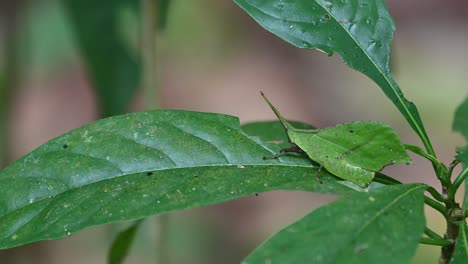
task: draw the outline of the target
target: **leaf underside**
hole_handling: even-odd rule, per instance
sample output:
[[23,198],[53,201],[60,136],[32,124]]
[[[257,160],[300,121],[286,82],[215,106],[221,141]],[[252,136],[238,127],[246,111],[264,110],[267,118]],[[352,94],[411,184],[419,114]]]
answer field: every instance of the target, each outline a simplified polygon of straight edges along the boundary
[[387,186],[374,190],[369,193],[357,193],[319,208],[298,221],[282,230],[260,246],[244,260],[243,264],[283,263],[281,264],[299,263],[409,263],[416,250],[425,226],[424,209],[424,195],[425,185],[412,184],[408,185]]
[[[280,149],[276,142],[287,142],[285,135],[265,144],[259,137],[249,136],[242,131],[237,118],[216,114],[166,110],[137,113],[107,118],[72,131],[48,142],[0,172],[0,248],[8,248],[36,241],[62,238],[87,227],[117,221],[139,219],[155,214],[218,203],[262,192],[281,189],[347,194],[363,190],[345,181],[341,181],[326,172],[319,176],[323,184],[316,181],[317,166],[304,156],[289,156],[274,160],[262,160],[264,156],[271,155]],[[274,131],[277,125],[272,122],[272,128],[265,132],[254,129],[256,124],[250,125],[250,133],[257,136]]]
[[380,86],[382,90],[395,105],[407,120],[410,125],[421,138],[427,147],[432,149],[416,106],[405,98],[401,90],[393,79],[390,70],[389,56],[390,46],[395,28],[393,21],[383,0],[369,1],[359,0],[337,1],[313,0],[288,0],[280,1],[258,0],[234,0],[237,4],[256,20],[262,27],[295,46],[301,48],[318,49],[330,55],[334,52],[339,53],[345,63],[354,69],[366,75]]

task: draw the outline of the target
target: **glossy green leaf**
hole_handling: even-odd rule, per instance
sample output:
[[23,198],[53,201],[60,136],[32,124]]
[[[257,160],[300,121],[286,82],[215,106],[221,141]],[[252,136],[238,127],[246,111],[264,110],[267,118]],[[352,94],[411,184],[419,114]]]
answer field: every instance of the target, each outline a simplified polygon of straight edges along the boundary
[[126,113],[128,110],[129,104],[138,87],[140,80],[140,67],[137,62],[137,59],[133,57],[125,44],[118,27],[118,15],[121,7],[125,4],[132,2],[128,0],[109,0],[105,1],[83,0],[78,1],[74,0],[64,0],[63,2],[76,33],[76,39],[92,82],[97,93],[101,108],[101,113],[103,117]]
[[390,70],[389,56],[390,46],[395,26],[383,0],[367,1],[358,0],[336,1],[314,0],[234,0],[237,4],[253,17],[262,27],[288,42],[300,48],[309,48],[318,49],[330,55],[334,52],[338,52],[346,64],[366,75],[380,86],[383,91],[397,107],[415,131],[421,138],[431,154],[432,146],[427,136],[416,106],[405,98],[397,83],[393,80]]
[[[271,103],[266,96],[262,92],[262,95],[284,127],[294,151],[297,152],[297,147],[308,155],[310,159],[320,164],[329,172],[338,177],[352,182],[364,188],[368,186],[374,177],[376,172],[382,170],[384,166],[399,163],[410,163],[411,159],[406,152],[405,148],[392,128],[382,123],[370,121],[365,122],[361,121],[347,123],[325,128],[317,129],[298,129],[288,122]],[[284,152],[292,152],[288,149],[283,149]],[[281,152],[274,156],[278,157]]]
[[398,263],[409,263],[422,236],[425,224],[424,211],[424,195],[425,185],[411,184],[405,185],[386,186],[367,193],[357,193],[319,208],[295,223],[285,228],[268,240],[253,252],[244,262],[245,264],[268,263],[279,263],[283,264],[296,263],[356,263],[360,264],[371,263],[393,264]]
[[271,149],[258,138],[247,136],[240,128],[238,118],[216,114],[181,111],[150,111],[107,118],[72,131],[45,144],[0,172],[0,248],[8,248],[35,241],[61,238],[86,227],[116,221],[138,219],[165,212],[218,203],[261,192],[280,189],[324,192],[343,194],[364,191],[356,186],[325,173],[321,175],[322,184],[318,183],[315,176],[318,168],[305,157],[285,157],[278,160],[263,160],[263,156],[270,155],[277,149]]
[[460,132],[465,138],[467,141],[468,139],[468,97],[466,97],[464,101],[461,105],[460,104],[456,110],[453,125],[452,127],[454,131]]
[[122,263],[127,256],[131,246],[132,245],[137,231],[142,223],[142,219],[134,222],[131,226],[124,230],[119,233],[114,240],[111,246],[108,258],[108,264],[118,264]]

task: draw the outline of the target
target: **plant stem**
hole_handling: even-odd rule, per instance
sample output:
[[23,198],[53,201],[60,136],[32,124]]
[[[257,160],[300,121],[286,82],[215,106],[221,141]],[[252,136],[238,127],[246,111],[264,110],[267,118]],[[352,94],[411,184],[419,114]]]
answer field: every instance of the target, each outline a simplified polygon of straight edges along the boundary
[[[142,0],[141,6],[143,35],[142,40],[143,81],[144,91],[144,101],[146,110],[159,108],[159,85],[158,50],[157,40],[158,34],[158,19],[160,3],[159,0]],[[169,249],[169,217],[167,213],[158,217],[158,227],[157,258],[156,263],[161,264],[170,263],[170,257],[168,253]]]
[[449,245],[443,246],[441,250],[441,256],[439,260],[439,264],[445,264],[449,263],[455,248],[455,242],[457,239],[459,231],[459,226],[460,222],[465,222],[463,221],[459,221],[460,216],[460,212],[463,212],[459,205],[455,200],[454,195],[449,195],[449,190],[453,190],[453,185],[452,184],[448,185],[443,185],[443,189],[442,196],[449,197],[445,203],[445,207],[448,214],[446,216],[446,232],[444,238],[450,241],[452,243]]
[[376,177],[375,175],[374,181],[380,183],[387,185],[391,185],[402,184],[401,182],[391,177],[379,172],[376,172]]
[[468,175],[468,167],[462,170],[462,171],[457,177],[453,183],[448,189],[448,193],[447,194],[449,198],[454,198],[456,193],[460,186],[466,178]]
[[159,0],[142,0],[142,17],[143,21],[142,49],[143,75],[144,99],[146,109],[153,109],[159,107],[158,93],[159,87],[157,60],[157,45],[158,15]]
[[447,174],[450,179],[451,177],[451,176],[455,167],[461,162],[457,160],[453,160],[455,161],[452,161],[448,169]]
[[170,234],[169,230],[170,224],[170,219],[168,214],[165,214],[161,215],[157,218],[159,231],[158,242],[157,263],[159,264],[163,264],[170,263],[169,246],[169,240]]
[[444,238],[438,234],[434,231],[427,227],[425,227],[424,233],[429,237],[434,239],[438,239],[442,240]]
[[440,258],[439,261],[440,264],[445,264],[449,263],[455,248],[455,243],[459,230],[459,226],[448,219],[445,221],[447,222],[447,226],[446,233],[444,238],[452,242],[448,245],[444,245],[442,249],[441,248],[441,253],[442,253]]
[[434,164],[437,164],[438,167],[444,167],[444,164],[439,161],[436,157],[430,154],[425,152],[424,150],[417,146],[409,144],[404,144],[405,148],[418,155],[425,158],[430,161]]
[[425,203],[429,206],[440,212],[444,217],[447,215],[447,211],[445,207],[438,202],[426,196],[425,197]]
[[424,238],[423,238],[421,238],[420,242],[421,244],[432,245],[441,246],[443,247],[448,246],[452,244],[450,241],[443,239]]
[[448,200],[444,198],[438,191],[433,188],[434,187],[429,186],[427,189],[428,192],[438,201],[444,203]]
[[18,48],[18,29],[17,31],[18,18],[17,11],[21,5],[21,3],[14,3],[3,6],[5,14],[0,14],[4,17],[0,17],[1,23],[4,27],[5,31],[4,38],[5,43],[3,52],[5,57],[4,65],[0,65],[0,70],[4,70],[4,76],[0,76],[0,170],[9,163],[10,159],[11,147],[8,135],[9,112],[11,104],[11,95],[14,88],[17,85],[19,73]]

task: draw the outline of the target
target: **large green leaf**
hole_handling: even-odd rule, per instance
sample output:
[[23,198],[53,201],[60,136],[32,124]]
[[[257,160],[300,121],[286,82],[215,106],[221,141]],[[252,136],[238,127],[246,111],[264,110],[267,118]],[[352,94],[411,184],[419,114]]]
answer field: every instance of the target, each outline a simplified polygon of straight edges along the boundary
[[319,178],[325,183],[319,184],[316,179],[317,167],[304,156],[288,156],[275,160],[263,160],[263,156],[271,155],[279,149],[270,148],[258,138],[248,136],[241,130],[237,118],[223,115],[182,111],[151,111],[107,118],[72,131],[45,144],[0,172],[0,248],[7,248],[35,241],[60,238],[89,226],[124,220],[138,219],[155,214],[199,206],[218,203],[261,192],[279,189],[325,192],[340,194],[352,193],[360,189],[348,182],[340,181],[325,172]]
[[102,1],[86,0],[63,0],[63,4],[68,12],[71,21],[76,33],[76,39],[100,102],[102,116],[110,116],[127,112],[129,104],[140,82],[140,67],[137,62],[136,58],[132,57],[130,52],[125,44],[118,27],[118,14],[123,4],[127,3],[136,2],[127,0],[107,0]]
[[458,131],[459,132],[464,136],[467,141],[468,139],[468,97],[466,97],[464,101],[461,105],[459,105],[455,113],[454,121],[452,127],[454,131]]
[[395,26],[383,0],[366,1],[360,0],[336,1],[314,0],[234,0],[237,4],[253,17],[261,26],[288,42],[300,48],[312,48],[321,50],[330,55],[334,52],[338,52],[348,66],[365,74],[380,86],[383,91],[397,107],[421,139],[432,154],[432,147],[427,136],[416,106],[405,98],[402,92],[392,77],[389,64],[389,52]]
[[411,184],[382,187],[367,193],[357,193],[317,209],[297,222],[285,228],[254,251],[244,262],[249,264],[262,263],[360,263],[409,263],[421,238],[425,226],[424,209],[424,195],[425,185]]

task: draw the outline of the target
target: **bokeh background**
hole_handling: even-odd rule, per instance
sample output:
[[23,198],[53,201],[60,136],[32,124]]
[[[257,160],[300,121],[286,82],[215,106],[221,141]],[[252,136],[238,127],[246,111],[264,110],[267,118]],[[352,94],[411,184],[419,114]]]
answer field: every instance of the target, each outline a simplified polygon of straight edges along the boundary
[[[398,133],[404,142],[419,145],[419,141],[396,109],[371,80],[344,65],[338,55],[330,57],[317,51],[297,49],[265,31],[231,1],[207,0],[173,0],[170,7],[168,24],[159,41],[159,60],[161,85],[159,100],[163,108],[223,113],[238,116],[243,123],[276,118],[258,94],[263,90],[286,117],[322,127],[353,120],[377,120],[390,124]],[[0,147],[3,167],[54,137],[99,118],[97,100],[76,43],[74,32],[60,0],[37,0],[33,1],[3,0],[0,5],[0,84],[9,79],[8,90],[2,88],[0,95],[0,133],[3,140]],[[462,137],[450,131],[454,109],[468,93],[468,2],[461,0],[444,1],[428,0],[402,1],[386,1],[397,25],[392,51],[392,66],[397,80],[407,97],[417,104],[440,159],[449,164],[455,152],[455,147],[463,144]],[[320,205],[336,198],[330,195],[278,191],[217,205],[170,214],[170,254],[173,263],[237,263],[263,240]],[[0,263],[105,263],[108,248],[117,231],[125,227],[126,223],[94,227],[62,240],[41,242],[10,250],[0,251]],[[154,217],[146,221],[126,263],[153,263],[157,251],[158,219]],[[414,156],[414,165],[389,167],[385,172],[405,182],[421,181],[439,188],[429,162]],[[133,13],[123,10],[119,20],[124,35],[137,54],[139,18]],[[439,247],[421,246],[413,263],[436,263]],[[434,211],[427,209],[428,222],[436,230],[443,234],[444,222]],[[144,110],[141,91],[132,100],[132,111]],[[11,65],[11,56],[15,56],[16,65]]]

